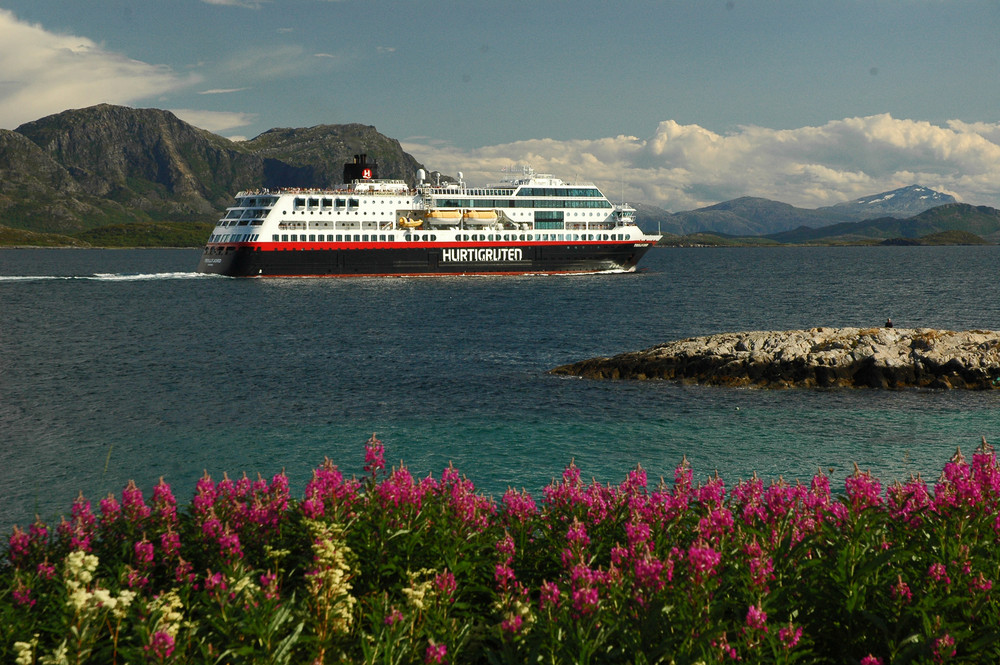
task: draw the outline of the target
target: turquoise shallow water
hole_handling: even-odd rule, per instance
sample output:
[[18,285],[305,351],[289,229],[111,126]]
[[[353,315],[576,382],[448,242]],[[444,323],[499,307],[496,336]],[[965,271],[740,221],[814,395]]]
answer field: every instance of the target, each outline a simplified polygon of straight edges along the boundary
[[201,471],[271,475],[285,468],[299,494],[309,473],[328,456],[347,473],[361,473],[364,440],[374,432],[385,442],[388,460],[404,460],[415,474],[439,473],[450,461],[482,490],[497,495],[509,485],[537,491],[574,459],[586,477],[616,483],[639,462],[653,478],[671,476],[685,455],[701,478],[717,470],[729,484],[753,474],[806,480],[821,467],[840,484],[855,462],[889,481],[915,473],[934,478],[957,445],[969,449],[1000,434],[996,393],[738,390],[645,382],[608,383],[549,376],[546,369],[582,358],[644,348],[669,339],[734,330],[878,325],[890,314],[900,327],[1000,328],[1000,288],[996,284],[1000,247],[886,248],[668,249],[651,251],[638,274],[547,277],[300,280],[238,280],[194,275],[198,253],[190,250],[0,250],[0,529],[66,511],[79,490],[94,502],[132,478],[148,490],[162,474],[186,502]]

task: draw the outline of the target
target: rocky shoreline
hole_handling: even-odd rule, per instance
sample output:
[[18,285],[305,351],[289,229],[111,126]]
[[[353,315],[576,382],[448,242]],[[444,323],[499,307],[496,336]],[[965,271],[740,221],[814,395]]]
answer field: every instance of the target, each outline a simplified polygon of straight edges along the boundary
[[924,328],[823,328],[803,330],[724,333],[669,342],[640,351],[624,353],[611,357],[597,357],[554,368],[549,373],[597,379],[669,380],[723,386],[772,388],[813,387],[841,387],[895,389],[915,388],[984,390],[1000,388],[1000,332],[979,330],[955,331]]

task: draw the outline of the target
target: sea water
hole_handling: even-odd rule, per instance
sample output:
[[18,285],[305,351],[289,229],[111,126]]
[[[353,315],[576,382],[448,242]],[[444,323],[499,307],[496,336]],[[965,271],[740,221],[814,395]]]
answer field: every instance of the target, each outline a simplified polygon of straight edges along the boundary
[[688,248],[651,250],[634,274],[503,277],[289,279],[234,279],[193,273],[200,254],[192,250],[0,250],[0,534],[34,519],[58,520],[81,490],[93,503],[134,479],[148,494],[161,475],[183,502],[189,502],[197,477],[288,474],[297,497],[313,469],[328,457],[348,475],[362,473],[364,441],[377,432],[391,464],[405,463],[414,475],[439,474],[450,462],[484,492],[498,497],[509,485],[537,494],[573,460],[587,479],[618,483],[640,463],[653,481],[667,479],[685,456],[701,480],[717,471],[729,486],[755,473],[767,480],[807,481],[821,469],[837,487],[857,464],[888,482],[918,473],[932,481],[958,446],[971,453],[981,440],[1000,437],[1000,392],[730,389],[657,382],[602,382],[549,375],[551,367],[590,357],[641,349],[672,339],[729,331],[880,325],[891,315],[897,326],[1000,330],[1000,247],[845,247],[841,248]]

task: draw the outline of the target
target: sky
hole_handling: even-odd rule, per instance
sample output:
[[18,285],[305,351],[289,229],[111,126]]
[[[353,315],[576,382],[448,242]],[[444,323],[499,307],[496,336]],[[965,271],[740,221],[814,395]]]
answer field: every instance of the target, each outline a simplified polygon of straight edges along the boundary
[[1000,0],[278,0],[0,0],[0,128],[8,129],[68,109],[103,103],[169,110],[191,124],[237,140],[251,138],[271,128],[362,122],[395,139],[422,164],[480,186],[501,180],[501,168],[522,164],[570,181],[595,181],[611,199],[656,205],[672,211],[688,210],[743,196],[759,196],[811,209],[918,183],[972,204],[1000,207]]

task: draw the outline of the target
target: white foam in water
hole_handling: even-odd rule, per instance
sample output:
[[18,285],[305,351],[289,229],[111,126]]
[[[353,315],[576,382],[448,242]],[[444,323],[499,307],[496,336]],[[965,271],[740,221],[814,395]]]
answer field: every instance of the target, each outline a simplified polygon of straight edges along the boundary
[[33,275],[0,276],[0,282],[39,281],[72,280],[99,281],[143,281],[189,279],[215,278],[224,276],[193,272],[169,272],[165,273],[137,274],[102,273],[96,273],[92,275],[71,275],[67,276]]

